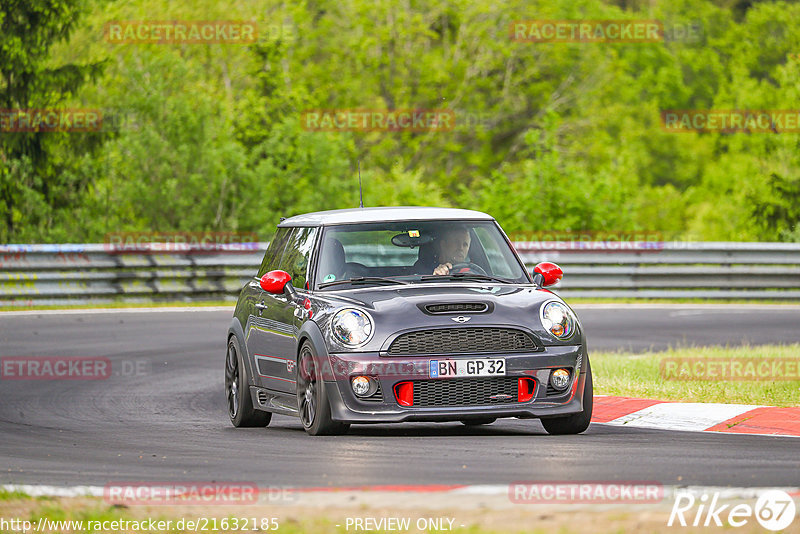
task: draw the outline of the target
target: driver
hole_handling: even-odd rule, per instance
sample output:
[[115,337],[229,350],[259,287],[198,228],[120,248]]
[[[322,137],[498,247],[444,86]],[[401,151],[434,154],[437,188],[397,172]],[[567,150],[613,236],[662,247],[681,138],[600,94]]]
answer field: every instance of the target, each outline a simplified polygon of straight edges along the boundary
[[433,275],[448,275],[454,264],[465,263],[467,261],[471,240],[470,232],[464,227],[454,227],[445,231],[438,240],[438,254],[435,259],[439,264],[434,268]]

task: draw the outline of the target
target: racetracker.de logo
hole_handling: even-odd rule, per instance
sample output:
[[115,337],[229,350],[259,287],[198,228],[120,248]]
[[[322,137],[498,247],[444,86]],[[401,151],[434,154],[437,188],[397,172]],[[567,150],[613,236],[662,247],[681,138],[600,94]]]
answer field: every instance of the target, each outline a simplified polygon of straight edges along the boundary
[[667,357],[660,360],[660,369],[662,378],[666,380],[727,381],[751,381],[800,380],[800,358],[677,358]]
[[255,42],[258,38],[258,28],[255,21],[181,21],[112,21],[105,24],[104,33],[106,41],[115,44],[212,44],[218,43],[233,44],[245,44]]
[[694,132],[747,133],[800,133],[800,110],[737,110],[665,110],[661,112],[662,129],[671,133]]
[[517,42],[542,43],[609,43],[613,42],[628,43],[651,43],[664,41],[664,31],[663,24],[657,20],[524,20],[512,22],[509,27],[510,40]]
[[225,482],[202,482],[131,482],[109,483],[104,488],[104,499],[108,504],[141,505],[230,505],[253,504],[257,502],[259,497],[259,488],[255,483]]
[[576,231],[542,230],[544,231],[522,232],[513,233],[508,235],[514,243],[514,247],[520,252],[552,251],[567,252],[606,252],[615,253],[628,251],[633,252],[659,252],[665,248],[665,236],[659,231],[615,231],[611,230],[599,231],[588,230]]
[[372,110],[358,109],[333,109],[331,110],[308,110],[303,112],[301,116],[301,125],[304,130],[329,132],[344,131],[354,132],[359,131],[405,131],[418,132],[451,131],[455,128],[455,114],[454,110],[431,109]]
[[0,361],[0,379],[5,380],[103,380],[111,377],[112,367],[110,360],[105,357],[2,357]]
[[560,504],[585,503],[657,503],[662,501],[664,497],[664,489],[662,483],[649,481],[550,481],[534,482],[521,481],[509,484],[509,499],[515,504],[539,504],[543,503]]
[[117,254],[189,253],[194,254],[228,252],[251,252],[259,250],[258,238],[257,234],[250,232],[116,232],[106,234],[104,241],[104,248],[108,253]]
[[0,133],[21,132],[89,132],[100,131],[103,126],[103,114],[101,110],[95,109],[0,109]]

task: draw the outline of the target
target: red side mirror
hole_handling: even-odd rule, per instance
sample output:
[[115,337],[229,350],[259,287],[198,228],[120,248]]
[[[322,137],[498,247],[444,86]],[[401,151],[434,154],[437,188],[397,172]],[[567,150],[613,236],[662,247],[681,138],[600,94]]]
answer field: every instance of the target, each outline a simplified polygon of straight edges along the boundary
[[541,262],[534,267],[534,272],[542,275],[544,279],[542,286],[545,287],[553,285],[559,282],[563,277],[563,270],[557,265],[550,262]]
[[260,280],[260,285],[263,290],[269,293],[276,294],[280,294],[284,292],[284,289],[287,283],[291,281],[291,277],[287,272],[280,270],[273,270],[263,275]]

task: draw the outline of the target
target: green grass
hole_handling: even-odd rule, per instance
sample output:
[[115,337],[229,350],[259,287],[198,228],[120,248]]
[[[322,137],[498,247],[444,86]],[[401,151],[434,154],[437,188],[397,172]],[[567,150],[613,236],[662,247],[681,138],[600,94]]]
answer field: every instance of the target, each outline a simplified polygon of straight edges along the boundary
[[16,490],[14,491],[10,491],[4,488],[0,487],[0,501],[5,501],[25,499],[31,499],[31,497],[25,493],[21,491]]
[[660,365],[664,358],[790,358],[796,361],[800,360],[800,344],[729,348],[725,347],[707,347],[674,349],[662,352],[637,354],[625,353],[593,352],[591,356],[595,394],[693,402],[713,402],[743,404],[756,404],[785,407],[800,406],[800,380],[685,380],[665,379],[662,375]]

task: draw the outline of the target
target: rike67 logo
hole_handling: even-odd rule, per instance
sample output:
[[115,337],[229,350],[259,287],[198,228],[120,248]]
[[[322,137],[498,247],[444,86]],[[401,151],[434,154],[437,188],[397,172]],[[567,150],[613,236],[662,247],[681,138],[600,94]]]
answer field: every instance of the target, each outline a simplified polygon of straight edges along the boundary
[[748,524],[754,519],[764,528],[771,531],[782,531],[792,524],[796,514],[796,506],[792,497],[784,491],[775,489],[765,491],[760,494],[754,506],[747,503],[729,504],[720,504],[720,492],[715,492],[710,495],[706,492],[697,497],[695,493],[688,491],[678,492],[675,496],[675,501],[667,525],[672,526],[718,526],[729,525],[733,527],[741,527]]

